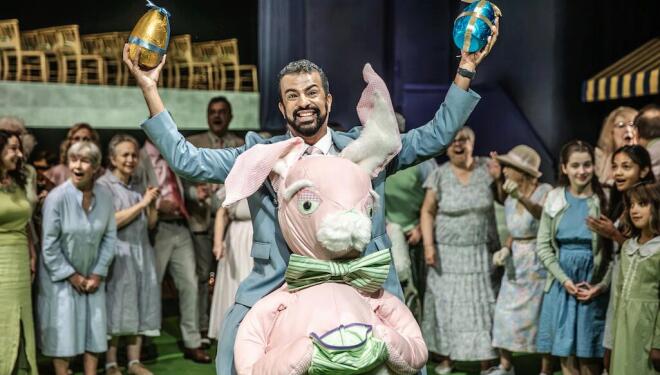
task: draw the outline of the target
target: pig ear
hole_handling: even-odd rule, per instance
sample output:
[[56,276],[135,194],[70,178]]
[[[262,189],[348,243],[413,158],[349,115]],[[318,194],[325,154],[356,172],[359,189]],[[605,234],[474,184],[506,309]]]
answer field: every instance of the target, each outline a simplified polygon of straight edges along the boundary
[[226,196],[222,206],[227,207],[234,203],[255,193],[264,182],[271,172],[275,172],[282,177],[278,180],[282,181],[286,174],[290,165],[300,158],[305,149],[303,139],[296,137],[288,140],[270,144],[259,144],[252,147],[240,155],[236,160],[225,182]]
[[364,90],[357,106],[358,116],[364,128],[359,138],[353,142],[343,150],[340,156],[353,161],[367,171],[372,177],[376,177],[380,172],[401,150],[401,140],[397,122],[386,85],[382,79],[375,73],[370,64],[366,64],[363,70],[363,77],[367,85]]

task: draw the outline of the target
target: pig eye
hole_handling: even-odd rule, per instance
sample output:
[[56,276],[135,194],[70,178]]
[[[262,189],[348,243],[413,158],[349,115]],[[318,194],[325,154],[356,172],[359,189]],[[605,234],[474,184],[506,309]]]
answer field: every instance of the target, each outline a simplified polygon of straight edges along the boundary
[[369,217],[369,218],[373,218],[374,210],[374,206],[371,202],[367,204],[365,208],[366,208],[366,212]]
[[304,215],[309,215],[316,211],[321,203],[320,197],[310,189],[303,189],[297,194],[298,208],[299,212]]

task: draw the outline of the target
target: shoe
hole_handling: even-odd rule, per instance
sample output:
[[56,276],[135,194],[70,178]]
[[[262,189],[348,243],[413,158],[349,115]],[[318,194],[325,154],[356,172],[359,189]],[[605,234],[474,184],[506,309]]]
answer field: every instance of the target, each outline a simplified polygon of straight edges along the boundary
[[114,366],[107,368],[105,372],[106,375],[123,375],[121,371],[118,367]]
[[480,372],[481,375],[515,375],[514,369],[513,366],[508,370],[507,370],[503,367],[500,365],[492,367],[490,369],[483,371]]
[[447,366],[440,364],[441,365],[436,366],[434,370],[436,375],[443,375],[450,374],[453,370],[452,366]]
[[210,341],[212,340],[207,337],[203,336],[201,339],[201,344],[200,348],[204,350],[206,350],[210,349],[212,342]]
[[153,373],[148,370],[143,364],[138,362],[139,363],[133,363],[133,364],[129,366],[128,373],[130,375],[153,375]]
[[199,363],[210,363],[212,362],[211,358],[206,351],[200,348],[190,349],[185,347],[184,352],[184,359],[190,359],[194,362]]

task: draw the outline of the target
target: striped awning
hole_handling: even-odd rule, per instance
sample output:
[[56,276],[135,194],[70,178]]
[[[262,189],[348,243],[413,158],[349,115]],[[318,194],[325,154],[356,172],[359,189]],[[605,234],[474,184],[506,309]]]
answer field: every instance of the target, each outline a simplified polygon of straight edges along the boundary
[[659,91],[660,71],[660,38],[654,38],[583,83],[582,102],[591,102],[651,95],[657,95]]

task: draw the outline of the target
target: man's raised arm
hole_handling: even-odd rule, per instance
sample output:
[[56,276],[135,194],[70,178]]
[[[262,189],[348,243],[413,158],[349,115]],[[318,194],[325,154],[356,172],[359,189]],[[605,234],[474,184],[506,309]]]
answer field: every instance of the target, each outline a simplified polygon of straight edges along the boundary
[[477,67],[480,63],[490,52],[497,39],[499,28],[499,17],[492,28],[492,33],[483,49],[474,53],[461,52],[461,58],[455,78],[443,102],[432,120],[428,123],[418,128],[412,130],[402,135],[402,149],[400,153],[388,166],[388,173],[394,173],[440,154],[444,151],[453,139],[457,131],[464,125],[481,97],[469,88]]
[[139,52],[134,61],[129,58],[129,45],[125,44],[123,52],[123,60],[136,80],[138,86],[142,92],[150,114],[149,119],[142,124],[142,128],[175,173],[189,180],[223,183],[235,161],[236,157],[244,150],[246,146],[230,149],[212,149],[198,148],[186,141],[184,137],[179,133],[171,116],[166,110],[158,91],[157,85],[159,77],[166,60],[165,55],[158,66],[150,70],[143,70],[138,66]]

